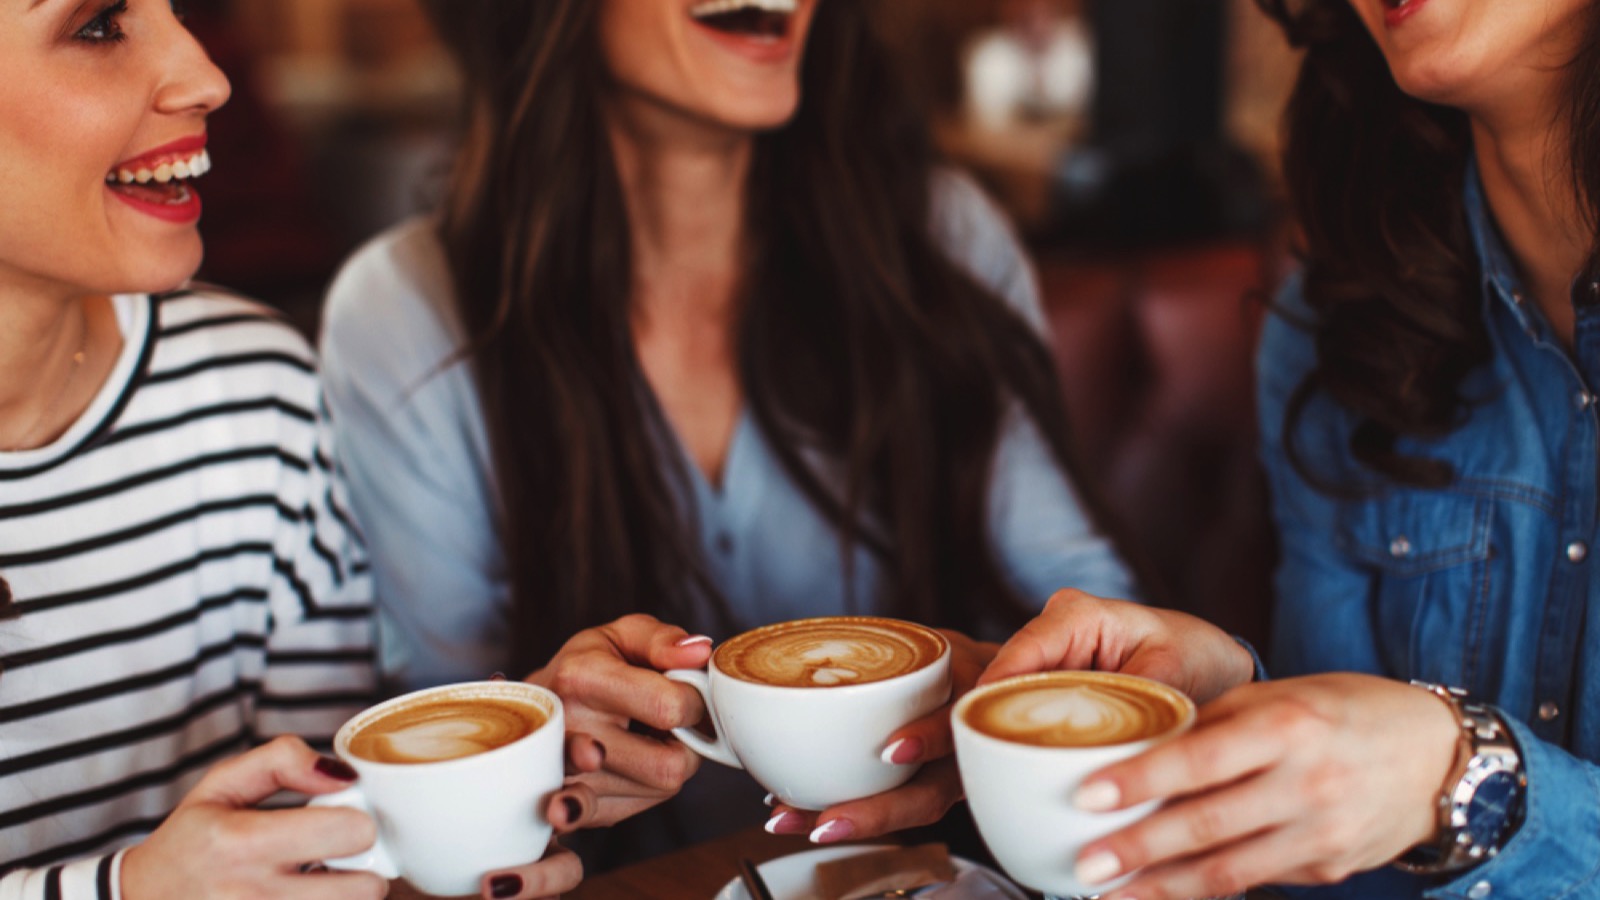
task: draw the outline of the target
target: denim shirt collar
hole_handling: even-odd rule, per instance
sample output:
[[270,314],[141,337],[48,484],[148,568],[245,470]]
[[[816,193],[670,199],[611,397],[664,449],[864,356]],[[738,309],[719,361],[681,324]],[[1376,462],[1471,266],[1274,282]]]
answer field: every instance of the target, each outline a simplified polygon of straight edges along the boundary
[[1530,304],[1525,302],[1520,277],[1489,210],[1476,160],[1470,159],[1464,174],[1463,205],[1481,271],[1484,294],[1484,315],[1490,320],[1491,303],[1499,302],[1508,308],[1525,331],[1543,333],[1544,327],[1541,316],[1531,313]]

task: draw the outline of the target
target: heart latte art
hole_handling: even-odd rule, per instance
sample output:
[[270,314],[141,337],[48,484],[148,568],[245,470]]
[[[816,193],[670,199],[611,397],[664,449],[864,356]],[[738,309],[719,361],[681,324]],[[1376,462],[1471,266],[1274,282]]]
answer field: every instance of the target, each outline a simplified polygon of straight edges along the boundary
[[445,761],[483,753],[511,743],[537,730],[548,718],[542,710],[530,704],[492,697],[443,697],[429,701],[404,705],[382,714],[363,726],[349,739],[349,751],[355,755],[374,762],[409,764]]
[[1188,706],[1181,694],[1160,684],[1075,671],[1019,679],[976,698],[965,711],[967,723],[978,731],[1003,740],[1039,746],[1083,747],[1122,744],[1160,736],[1178,726],[1188,715]]
[[716,652],[715,665],[725,674],[744,681],[788,687],[839,687],[887,680],[920,669],[938,660],[945,651],[945,640],[936,632],[913,623],[870,617],[829,617],[782,623],[747,632],[724,643]]

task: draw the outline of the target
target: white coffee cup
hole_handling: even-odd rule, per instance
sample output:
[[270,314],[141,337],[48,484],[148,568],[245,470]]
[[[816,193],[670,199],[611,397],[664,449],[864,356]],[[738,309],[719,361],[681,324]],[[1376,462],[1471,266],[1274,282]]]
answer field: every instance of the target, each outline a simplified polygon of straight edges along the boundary
[[[1082,847],[1148,816],[1159,804],[1152,802],[1109,813],[1091,813],[1076,808],[1073,797],[1086,777],[1107,766],[1139,754],[1181,734],[1194,724],[1194,703],[1174,688],[1137,676],[1090,672],[1057,672],[1008,678],[968,693],[953,707],[952,724],[958,765],[970,809],[986,845],[1007,874],[1023,886],[1062,899],[1099,894],[1127,883],[1132,873],[1105,884],[1083,884],[1074,872]],[[1031,689],[1081,685],[1088,682],[1123,686],[1136,691],[1151,692],[1173,705],[1170,716],[1152,720],[1164,723],[1130,739],[1090,746],[1051,746],[1000,737],[976,727],[968,715],[985,698],[1022,687]]]
[[[554,830],[543,812],[549,797],[563,785],[564,721],[560,698],[542,687],[515,681],[492,681],[449,685],[415,692],[379,704],[351,718],[335,736],[335,752],[358,772],[359,782],[342,792],[313,798],[312,806],[341,806],[364,810],[378,822],[378,842],[364,854],[325,861],[329,868],[373,872],[389,879],[401,877],[425,893],[446,896],[477,894],[484,874],[533,862],[543,856]],[[350,751],[351,740],[363,727],[402,707],[455,698],[467,702],[479,698],[507,700],[535,707],[547,721],[514,741],[474,755],[429,762],[377,762]]]
[[[726,642],[711,659],[707,670],[673,670],[666,677],[695,687],[705,701],[717,737],[709,739],[693,729],[675,728],[674,735],[701,755],[725,765],[745,769],[780,802],[800,809],[821,810],[839,803],[877,794],[905,783],[917,770],[917,765],[895,765],[882,759],[890,733],[938,708],[949,699],[950,644],[934,630],[897,621],[896,626],[913,628],[937,642],[938,656],[918,668],[883,680],[825,686],[788,686],[745,680],[730,675],[718,665],[718,655],[734,641]],[[757,629],[749,634],[821,621],[867,622],[882,621],[863,617],[834,617],[828,620],[803,620]]]

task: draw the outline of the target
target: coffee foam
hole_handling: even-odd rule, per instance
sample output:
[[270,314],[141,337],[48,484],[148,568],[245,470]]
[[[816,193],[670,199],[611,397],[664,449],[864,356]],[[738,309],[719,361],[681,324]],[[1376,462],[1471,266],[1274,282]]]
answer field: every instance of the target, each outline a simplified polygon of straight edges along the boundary
[[757,629],[733,638],[716,650],[715,665],[725,674],[745,681],[791,687],[838,687],[884,681],[922,668],[941,658],[946,642],[934,631],[911,623],[871,617],[829,617],[788,622]]
[[538,729],[549,719],[545,711],[531,703],[499,697],[443,695],[427,698],[383,712],[359,727],[350,738],[348,746],[352,754],[371,761],[401,764],[440,762],[480,754],[514,742]]
[[964,713],[967,724],[985,734],[1008,741],[1039,746],[1083,747],[1122,744],[1164,735],[1188,718],[1190,708],[1180,693],[1161,685],[1095,673],[1059,673],[1022,679],[994,688],[973,700]]

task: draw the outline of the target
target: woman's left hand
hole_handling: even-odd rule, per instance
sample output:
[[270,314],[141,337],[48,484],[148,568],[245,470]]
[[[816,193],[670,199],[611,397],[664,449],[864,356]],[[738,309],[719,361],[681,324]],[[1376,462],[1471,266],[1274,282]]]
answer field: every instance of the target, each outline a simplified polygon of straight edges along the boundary
[[963,796],[953,752],[950,716],[951,706],[972,688],[998,649],[998,645],[979,642],[953,631],[940,630],[951,644],[951,697],[947,704],[890,734],[883,750],[884,759],[897,765],[925,764],[905,785],[871,797],[840,804],[818,813],[776,804],[766,829],[773,834],[809,833],[814,843],[828,844],[846,840],[869,838],[938,821]]
[[1455,757],[1459,727],[1451,709],[1432,693],[1402,682],[1365,675],[1330,674],[1251,684],[1236,689],[1201,709],[1196,725],[1185,735],[1089,777],[1077,792],[1078,806],[1093,810],[1119,809],[1166,797],[1168,804],[1136,824],[1084,848],[1077,861],[1080,880],[1102,884],[1133,868],[1145,868],[1128,886],[1104,894],[1105,900],[1161,900],[1230,894],[1264,883],[1322,884],[1339,882],[1353,874],[1383,865],[1436,834],[1436,800]]

